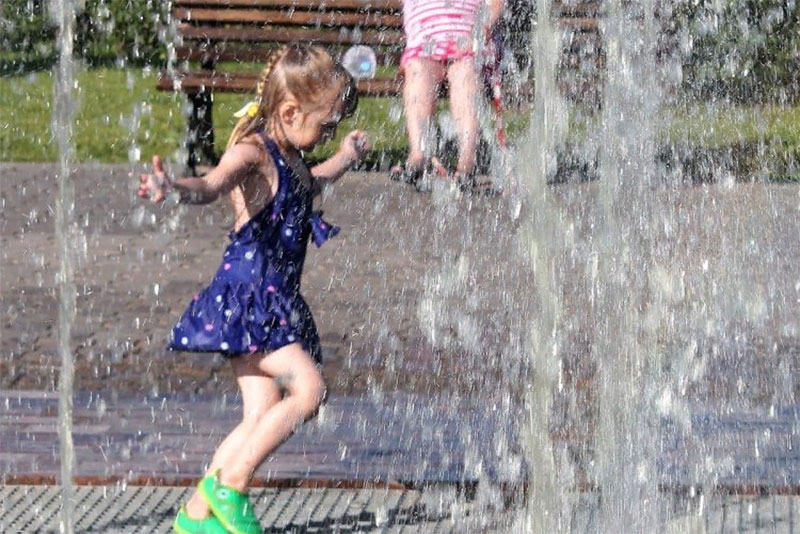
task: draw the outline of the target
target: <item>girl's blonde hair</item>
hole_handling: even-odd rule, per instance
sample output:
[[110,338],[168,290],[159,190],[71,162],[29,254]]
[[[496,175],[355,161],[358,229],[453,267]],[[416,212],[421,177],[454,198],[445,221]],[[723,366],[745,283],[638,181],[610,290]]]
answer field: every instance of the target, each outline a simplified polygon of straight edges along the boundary
[[344,102],[343,117],[351,115],[355,110],[357,103],[357,92],[353,78],[323,47],[296,43],[279,48],[270,55],[259,77],[257,88],[257,112],[253,115],[245,114],[236,125],[229,139],[226,149],[265,126],[275,115],[280,104],[288,97],[292,97],[306,110],[319,109],[320,96],[327,92],[338,89],[337,97]]

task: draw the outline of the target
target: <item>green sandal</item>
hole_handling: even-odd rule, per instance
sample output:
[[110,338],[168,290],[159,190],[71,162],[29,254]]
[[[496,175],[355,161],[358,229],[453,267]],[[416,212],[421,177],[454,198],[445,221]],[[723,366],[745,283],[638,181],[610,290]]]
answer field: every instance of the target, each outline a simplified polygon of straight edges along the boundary
[[219,482],[219,471],[202,479],[199,484],[199,491],[220,523],[229,531],[234,534],[262,534],[262,528],[255,515],[253,507],[249,501],[246,493],[241,493],[230,487],[223,485]]
[[173,524],[173,530],[179,534],[227,534],[227,530],[217,518],[212,515],[202,519],[193,519],[188,516],[184,507],[181,507],[177,515]]

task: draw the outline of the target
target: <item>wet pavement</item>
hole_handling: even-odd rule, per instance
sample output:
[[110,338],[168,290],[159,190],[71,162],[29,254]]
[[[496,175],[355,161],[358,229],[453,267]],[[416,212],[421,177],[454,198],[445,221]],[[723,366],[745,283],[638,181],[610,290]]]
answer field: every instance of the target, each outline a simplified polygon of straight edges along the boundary
[[[515,461],[511,450],[520,448],[509,421],[500,419],[497,413],[405,395],[381,398],[332,396],[315,419],[303,426],[267,460],[256,474],[256,485],[283,485],[316,481],[325,485],[344,483],[352,485],[377,484],[392,487],[420,487],[431,484],[471,485],[482,479],[500,486],[519,487],[524,477],[524,467],[518,455]],[[74,396],[73,438],[77,481],[87,483],[107,483],[125,480],[132,483],[183,484],[201,475],[219,443],[242,416],[239,398],[192,394],[175,394],[154,397],[82,391]],[[58,398],[52,393],[25,391],[0,391],[0,479],[6,482],[53,483],[59,479]],[[499,444],[511,456],[498,456]]]
[[[303,287],[320,328],[331,400],[318,419],[289,441],[258,474],[260,485],[315,481],[383,484],[379,490],[422,491],[428,481],[460,486],[480,480],[518,488],[525,470],[512,425],[525,418],[518,401],[530,375],[524,348],[527,323],[536,312],[527,299],[533,279],[519,247],[517,228],[505,200],[417,194],[380,174],[354,173],[325,198],[326,218],[344,227],[341,235],[318,251],[311,247]],[[796,276],[800,253],[800,187],[747,184],[732,186],[686,187],[659,193],[680,224],[655,229],[653,249],[661,261],[650,274],[664,305],[653,317],[662,318],[664,361],[687,365],[659,424],[658,484],[668,493],[683,497],[663,522],[663,532],[795,532],[799,507],[792,496],[800,494],[799,385],[794,379],[800,366],[800,282]],[[188,299],[216,270],[229,222],[220,206],[180,209],[145,206],[135,201],[125,166],[86,165],[78,168],[76,217],[86,245],[76,247],[78,314],[73,332],[77,385],[75,430],[79,483],[157,483],[165,488],[190,484],[227,430],[238,407],[231,373],[222,358],[164,352],[163,339]],[[0,468],[8,487],[54,482],[58,473],[55,388],[60,367],[55,348],[55,253],[52,223],[53,165],[2,164],[1,262],[0,388],[3,392]],[[553,399],[552,434],[557,443],[573,450],[578,481],[591,490],[591,476],[581,477],[591,460],[598,400],[591,292],[581,292],[592,262],[592,224],[602,220],[594,184],[575,184],[553,189],[574,242],[554,265],[560,268],[563,314],[562,375]],[[586,492],[574,532],[593,532],[595,503]],[[116,525],[125,533],[148,523],[141,519]],[[34,491],[56,491],[38,484]]]
[[[474,405],[438,402],[434,399],[401,394],[383,397],[331,397],[314,420],[301,427],[256,473],[256,485],[289,485],[301,483],[375,485],[400,488],[423,487],[430,484],[476,485],[480,482],[513,491],[525,486],[526,470],[516,422],[503,417],[501,413]],[[82,483],[187,484],[199,477],[218,444],[241,416],[241,401],[235,396],[218,397],[205,394],[177,394],[150,396],[104,392],[79,392],[74,398],[73,434],[76,461],[75,478]],[[800,406],[785,406],[766,411],[750,410],[722,413],[697,409],[691,414],[689,428],[665,416],[659,428],[660,455],[657,460],[660,488],[677,493],[699,489],[745,494],[800,494]],[[55,483],[59,478],[58,399],[55,393],[28,391],[0,391],[0,479],[8,483]],[[566,440],[554,434],[557,446],[588,446],[577,437]]]
[[[505,373],[496,365],[501,349],[492,342],[477,350],[466,349],[450,341],[458,333],[456,322],[433,342],[420,315],[420,304],[431,291],[430,275],[450,271],[452,262],[471,248],[471,240],[480,238],[494,252],[472,265],[481,271],[481,282],[496,288],[507,275],[493,259],[507,249],[513,236],[503,199],[450,198],[443,213],[430,195],[417,194],[411,187],[389,181],[386,173],[350,173],[324,195],[325,219],[342,227],[341,233],[318,249],[310,244],[303,277],[303,291],[319,328],[325,362],[323,371],[331,393],[353,395],[372,389],[418,393],[449,391],[468,393],[476,389],[475,378]],[[207,284],[220,262],[232,223],[226,199],[207,206],[155,206],[135,197],[136,180],[127,173],[144,169],[140,166],[88,164],[78,166],[73,180],[76,193],[74,250],[77,315],[71,336],[76,365],[76,390],[108,389],[155,394],[175,392],[234,393],[236,388],[231,371],[221,358],[207,354],[178,354],[165,351],[167,334],[194,294]],[[0,389],[55,390],[60,363],[56,350],[57,267],[54,224],[57,166],[46,164],[0,163],[0,308],[5,312],[0,323]],[[472,304],[470,313],[487,340],[505,336],[502,317],[513,310]],[[487,288],[477,293],[481,300],[500,298]],[[470,221],[468,226],[447,224],[454,220]],[[460,295],[452,303],[465,302]]]
[[721,490],[727,493],[748,494],[800,494],[800,406],[786,406],[763,410],[695,412],[691,416],[690,428],[684,428],[673,420],[663,418],[661,426],[661,454],[658,461],[662,487],[669,488],[674,491],[701,488]]
[[[496,532],[513,517],[507,505],[522,498],[523,463],[497,454],[498,440],[516,440],[508,421],[499,420],[495,412],[405,395],[386,397],[330,397],[315,420],[306,424],[264,463],[255,476],[251,496],[266,532],[339,533]],[[74,396],[75,506],[75,531],[82,533],[169,533],[177,508],[185,501],[216,447],[242,411],[237,397],[179,393],[157,396],[104,392],[79,392]],[[0,532],[39,534],[59,532],[60,488],[57,394],[50,392],[0,390]]]

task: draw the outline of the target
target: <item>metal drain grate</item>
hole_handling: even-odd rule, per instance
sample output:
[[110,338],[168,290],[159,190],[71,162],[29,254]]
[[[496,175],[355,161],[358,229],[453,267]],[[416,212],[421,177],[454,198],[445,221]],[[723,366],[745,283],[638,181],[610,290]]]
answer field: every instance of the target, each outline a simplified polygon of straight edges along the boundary
[[[251,489],[251,497],[266,533],[319,534],[402,534],[494,533],[507,532],[514,512],[490,513],[480,509],[476,503],[460,500],[451,488],[414,491],[374,489],[353,490],[333,489],[266,489]],[[664,534],[796,534],[800,534],[800,496],[759,496],[715,495],[706,500],[677,498],[652,532]],[[171,532],[171,525],[178,507],[189,497],[192,488],[162,487],[84,486],[76,490],[75,534],[165,534]],[[53,486],[0,485],[0,534],[59,534],[60,490]],[[602,534],[598,523],[599,499],[596,494],[587,493],[579,495],[569,523],[572,534]]]
[[[439,533],[464,532],[463,526],[450,512],[456,508],[464,521],[469,521],[470,505],[456,497],[455,492],[449,489],[417,491],[374,489],[351,490],[335,489],[266,489],[251,489],[251,497],[266,533],[378,533]],[[131,534],[138,533],[156,534],[171,532],[171,525],[178,507],[189,497],[192,488],[162,487],[82,486],[76,490],[75,533]],[[0,533],[59,534],[60,488],[52,486],[0,486]],[[481,523],[486,527],[486,518],[482,518]]]
[[[657,522],[652,528],[653,534],[800,534],[800,496],[790,495],[736,495],[714,494],[708,497],[663,494],[664,499],[659,503],[660,511]],[[598,494],[587,492],[579,495],[573,506],[568,532],[575,534],[619,534],[619,527],[612,532],[603,532],[600,522],[600,499]]]

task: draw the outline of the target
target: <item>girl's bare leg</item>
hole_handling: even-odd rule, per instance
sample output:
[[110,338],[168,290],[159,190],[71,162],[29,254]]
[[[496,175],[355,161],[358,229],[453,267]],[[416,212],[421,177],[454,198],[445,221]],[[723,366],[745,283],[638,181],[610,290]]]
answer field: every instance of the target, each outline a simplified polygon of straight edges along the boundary
[[408,166],[415,169],[421,167],[425,159],[426,153],[430,153],[429,140],[432,120],[438,87],[445,75],[445,68],[441,62],[424,58],[409,59],[405,66],[405,79],[403,89],[403,95],[407,130],[409,142],[409,154],[407,162]]
[[[243,417],[242,422],[230,432],[217,449],[207,472],[212,473],[228,464],[234,456],[238,454],[243,444],[262,415],[281,400],[281,389],[274,379],[264,375],[258,367],[257,362],[246,356],[241,356],[230,360],[242,395],[243,405]],[[210,514],[209,506],[196,490],[186,505],[187,514],[192,518],[203,518]]]
[[[252,367],[247,369],[258,369],[263,380],[242,382],[244,387],[250,387],[262,392],[266,380],[278,381],[285,391],[285,395],[277,402],[258,414],[242,441],[237,444],[236,453],[227,458],[221,469],[220,482],[239,491],[245,491],[255,470],[266,458],[272,452],[292,434],[297,427],[315,414],[325,395],[325,384],[316,363],[300,344],[294,343],[268,354],[263,353],[246,356]],[[250,393],[243,390],[243,395],[252,395]]]
[[476,99],[480,97],[480,89],[478,85],[478,75],[472,58],[465,58],[454,62],[448,68],[449,95],[451,111],[456,124],[459,143],[459,156],[456,171],[462,174],[469,174],[473,172],[475,167],[475,156],[477,148],[478,128]]

